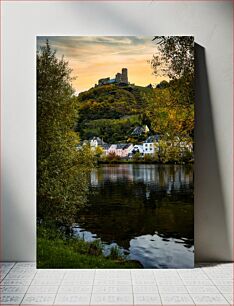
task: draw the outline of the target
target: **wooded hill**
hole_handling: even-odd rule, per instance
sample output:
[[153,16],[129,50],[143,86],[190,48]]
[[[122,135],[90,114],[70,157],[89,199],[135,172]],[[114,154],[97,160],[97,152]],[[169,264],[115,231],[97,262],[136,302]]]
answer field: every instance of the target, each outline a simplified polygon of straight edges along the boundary
[[79,133],[82,140],[89,139],[94,136],[98,136],[108,143],[125,142],[131,142],[144,140],[144,134],[138,139],[132,137],[131,133],[136,126],[141,126],[146,124],[150,129],[150,133],[171,134],[182,134],[190,135],[193,130],[193,101],[183,101],[183,91],[177,80],[176,88],[173,82],[168,83],[163,80],[161,88],[153,88],[130,85],[121,87],[117,85],[105,85],[100,87],[92,88],[87,91],[81,93],[77,96],[79,111],[79,115],[76,126],[76,131]]

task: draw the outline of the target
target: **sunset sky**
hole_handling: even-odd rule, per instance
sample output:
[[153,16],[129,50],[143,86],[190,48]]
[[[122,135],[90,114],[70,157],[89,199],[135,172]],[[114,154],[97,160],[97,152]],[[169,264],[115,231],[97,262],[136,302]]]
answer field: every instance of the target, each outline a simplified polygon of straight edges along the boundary
[[37,50],[41,46],[45,44],[46,39],[48,39],[51,47],[57,51],[57,56],[61,58],[62,54],[68,62],[73,71],[71,75],[77,77],[73,82],[73,86],[77,93],[87,90],[95,85],[98,81],[98,79],[107,77],[114,78],[116,73],[121,71],[122,68],[128,68],[128,78],[130,83],[134,83],[137,85],[145,86],[151,83],[153,85],[158,83],[165,78],[159,77],[155,77],[152,73],[152,69],[148,61],[152,59],[152,55],[157,52],[157,48],[151,37],[139,36],[54,36],[39,36],[37,39]]

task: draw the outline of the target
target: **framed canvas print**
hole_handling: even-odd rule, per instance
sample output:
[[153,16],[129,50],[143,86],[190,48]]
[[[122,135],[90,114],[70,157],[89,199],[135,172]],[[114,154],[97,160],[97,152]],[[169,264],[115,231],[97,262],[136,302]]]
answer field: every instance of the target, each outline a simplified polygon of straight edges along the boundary
[[194,143],[194,38],[187,36],[37,36],[37,43],[37,268],[192,268],[194,264],[194,185],[193,181]]

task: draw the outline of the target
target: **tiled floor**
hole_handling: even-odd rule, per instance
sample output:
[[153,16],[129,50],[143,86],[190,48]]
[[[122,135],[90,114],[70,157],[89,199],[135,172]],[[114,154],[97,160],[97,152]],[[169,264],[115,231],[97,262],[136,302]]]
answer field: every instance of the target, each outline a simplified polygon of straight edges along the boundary
[[195,269],[167,270],[37,270],[35,263],[16,263],[4,262],[0,264],[1,284],[0,293],[0,305],[11,304],[33,305],[31,304],[43,305],[154,305],[233,305],[233,264],[229,263],[223,264],[198,264]]

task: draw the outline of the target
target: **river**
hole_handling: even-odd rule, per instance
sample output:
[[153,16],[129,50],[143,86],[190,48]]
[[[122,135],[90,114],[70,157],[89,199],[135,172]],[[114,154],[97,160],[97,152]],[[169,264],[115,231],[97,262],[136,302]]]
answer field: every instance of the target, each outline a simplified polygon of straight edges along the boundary
[[120,164],[116,165],[102,165],[98,168],[91,171],[90,176],[90,192],[88,198],[88,204],[79,212],[76,225],[73,229],[75,235],[83,237],[87,242],[100,238],[104,245],[104,250],[107,255],[110,247],[117,245],[131,259],[140,261],[144,268],[192,268],[194,264],[194,240],[193,169],[193,165],[167,165],[145,164]]

